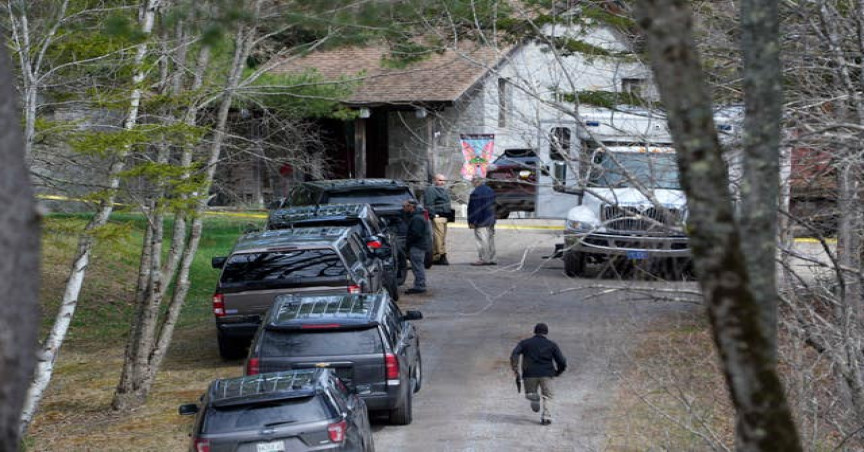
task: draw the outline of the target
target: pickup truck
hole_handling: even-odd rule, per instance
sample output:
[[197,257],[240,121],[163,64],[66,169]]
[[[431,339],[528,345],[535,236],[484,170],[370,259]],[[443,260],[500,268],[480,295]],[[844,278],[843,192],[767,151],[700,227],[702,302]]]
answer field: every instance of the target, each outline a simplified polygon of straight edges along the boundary
[[503,154],[496,159],[488,169],[487,174],[487,184],[496,194],[496,214],[499,219],[507,218],[511,212],[516,211],[534,212],[537,196],[537,172],[539,160],[534,149],[505,149]]

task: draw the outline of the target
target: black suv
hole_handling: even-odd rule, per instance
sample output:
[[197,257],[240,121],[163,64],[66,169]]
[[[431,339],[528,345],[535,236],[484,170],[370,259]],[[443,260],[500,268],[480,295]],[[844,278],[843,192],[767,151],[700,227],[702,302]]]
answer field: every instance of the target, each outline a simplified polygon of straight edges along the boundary
[[422,366],[418,334],[410,320],[422,319],[420,311],[407,311],[404,315],[384,291],[378,294],[314,295],[284,295],[277,298],[253,340],[246,365],[246,375],[292,369],[328,367],[334,369],[336,374],[365,401],[370,411],[387,411],[391,423],[405,425],[412,422],[412,396],[420,389],[422,382]]
[[365,239],[367,246],[371,249],[380,249],[385,261],[385,267],[388,272],[388,277],[396,278],[396,285],[386,284],[392,298],[398,301],[398,290],[389,290],[391,286],[395,287],[404,283],[407,271],[398,264],[402,260],[396,232],[391,231],[368,204],[326,204],[314,206],[300,206],[281,208],[273,210],[268,215],[267,229],[272,230],[302,227],[337,226],[353,227]]
[[366,406],[363,400],[353,393],[329,369],[304,369],[292,371],[216,380],[212,382],[198,404],[185,404],[178,407],[181,415],[196,415],[190,452],[215,451],[304,451],[332,450],[373,451],[374,445]]
[[[288,197],[277,202],[274,207],[278,208],[291,206],[352,203],[369,203],[380,218],[386,221],[389,228],[397,233],[399,240],[403,257],[407,256],[407,252],[404,248],[407,229],[403,215],[402,203],[406,200],[414,200],[419,202],[412,191],[410,185],[403,181],[388,179],[341,179],[337,180],[310,181],[299,184],[292,189]],[[417,208],[425,214],[429,226],[430,246],[432,242],[433,229],[427,211],[421,207]],[[431,268],[432,262],[432,251],[431,246],[425,260],[425,268]],[[402,258],[404,270],[406,264]]]
[[213,306],[220,354],[225,359],[240,358],[245,354],[245,348],[257,329],[263,316],[273,303],[276,296],[287,293],[376,293],[390,283],[388,290],[396,292],[395,279],[387,281],[383,253],[379,250],[370,250],[364,241],[354,229],[346,227],[310,227],[249,233],[239,238],[229,257],[213,257],[212,266],[222,270],[213,298]]

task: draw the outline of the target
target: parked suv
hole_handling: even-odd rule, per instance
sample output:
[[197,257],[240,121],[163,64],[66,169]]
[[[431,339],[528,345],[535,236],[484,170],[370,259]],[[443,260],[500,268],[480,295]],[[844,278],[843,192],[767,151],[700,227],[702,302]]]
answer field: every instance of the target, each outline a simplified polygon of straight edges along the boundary
[[[384,264],[380,251],[368,249],[364,241],[351,227],[311,227],[249,233],[239,238],[229,257],[213,257],[211,266],[222,270],[213,299],[213,304],[220,355],[227,359],[242,357],[263,316],[276,296],[287,293],[374,293],[383,289],[386,283]],[[395,284],[391,277],[390,285]]]
[[[413,200],[418,201],[419,205],[418,209],[423,212],[429,225],[430,245],[432,241],[433,229],[427,211],[423,208],[413,193],[409,184],[403,181],[388,179],[342,179],[304,182],[294,187],[288,197],[278,202],[275,207],[349,203],[368,203],[379,217],[385,220],[389,228],[397,233],[403,257],[408,255],[404,248],[407,229],[403,215],[402,203],[406,200]],[[431,245],[425,260],[425,268],[431,268],[432,262],[432,252]],[[402,270],[408,267],[403,258]]]
[[[388,228],[368,204],[328,204],[324,205],[287,207],[273,210],[269,213],[267,226],[269,230],[303,227],[338,226],[352,227],[363,237],[368,247],[372,249],[380,249],[385,262],[385,269],[390,277],[396,279],[396,284],[387,284],[388,291],[393,299],[398,301],[398,290],[395,290],[396,286],[403,284],[407,273],[404,268],[397,268],[401,258],[400,248],[396,233]],[[389,290],[392,285],[394,290]]]
[[374,451],[374,445],[366,406],[363,400],[353,393],[328,369],[303,369],[292,371],[216,380],[212,382],[198,404],[184,404],[179,407],[180,415],[196,415],[190,452],[215,451],[310,451],[329,450]]
[[418,333],[410,321],[423,318],[419,311],[407,311],[404,315],[386,293],[374,294],[310,295],[293,294],[278,296],[252,342],[246,365],[246,375],[292,369],[331,367],[339,377],[365,401],[370,411],[387,411],[391,423],[405,425],[412,422],[412,396],[420,389],[422,382],[422,366]]
[[487,175],[487,184],[496,194],[496,214],[499,219],[507,218],[512,211],[524,211],[531,212],[535,211],[537,188],[537,169],[539,160],[534,149],[505,149],[503,154],[498,157],[490,166]]

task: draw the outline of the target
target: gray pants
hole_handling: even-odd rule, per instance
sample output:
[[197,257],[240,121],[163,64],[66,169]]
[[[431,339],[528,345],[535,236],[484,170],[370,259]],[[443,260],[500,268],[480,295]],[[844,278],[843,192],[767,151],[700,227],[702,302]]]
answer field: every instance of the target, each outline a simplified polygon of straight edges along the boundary
[[411,268],[414,275],[414,289],[422,290],[426,290],[425,262],[426,250],[414,247],[409,248],[409,256],[411,264]]
[[487,263],[495,262],[494,225],[487,227],[474,227],[474,233],[480,262]]
[[541,377],[537,378],[524,378],[525,394],[526,399],[534,401],[538,399],[541,403],[541,419],[552,419],[550,404],[551,406],[554,395],[552,384],[552,377]]

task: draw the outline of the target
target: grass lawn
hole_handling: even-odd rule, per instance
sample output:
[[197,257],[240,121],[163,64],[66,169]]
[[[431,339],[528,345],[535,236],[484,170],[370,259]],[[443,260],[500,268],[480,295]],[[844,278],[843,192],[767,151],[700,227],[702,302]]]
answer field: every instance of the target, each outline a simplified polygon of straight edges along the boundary
[[[148,403],[131,413],[116,413],[110,409],[110,402],[120,375],[129,326],[141,245],[143,220],[140,216],[119,214],[101,231],[89,265],[79,304],[57,362],[52,380],[24,443],[27,451],[79,450],[124,451],[182,450],[187,447],[192,418],[178,416],[178,404],[195,401],[213,378],[242,375],[242,362],[223,362],[218,355],[209,300],[219,273],[210,266],[210,257],[227,254],[236,239],[250,223],[261,224],[260,216],[228,216],[208,217],[198,253],[190,272],[192,285],[175,332],[173,342]],[[42,329],[44,338],[54,321],[77,244],[77,235],[86,223],[86,218],[79,216],[49,216],[44,223],[42,260]]]

